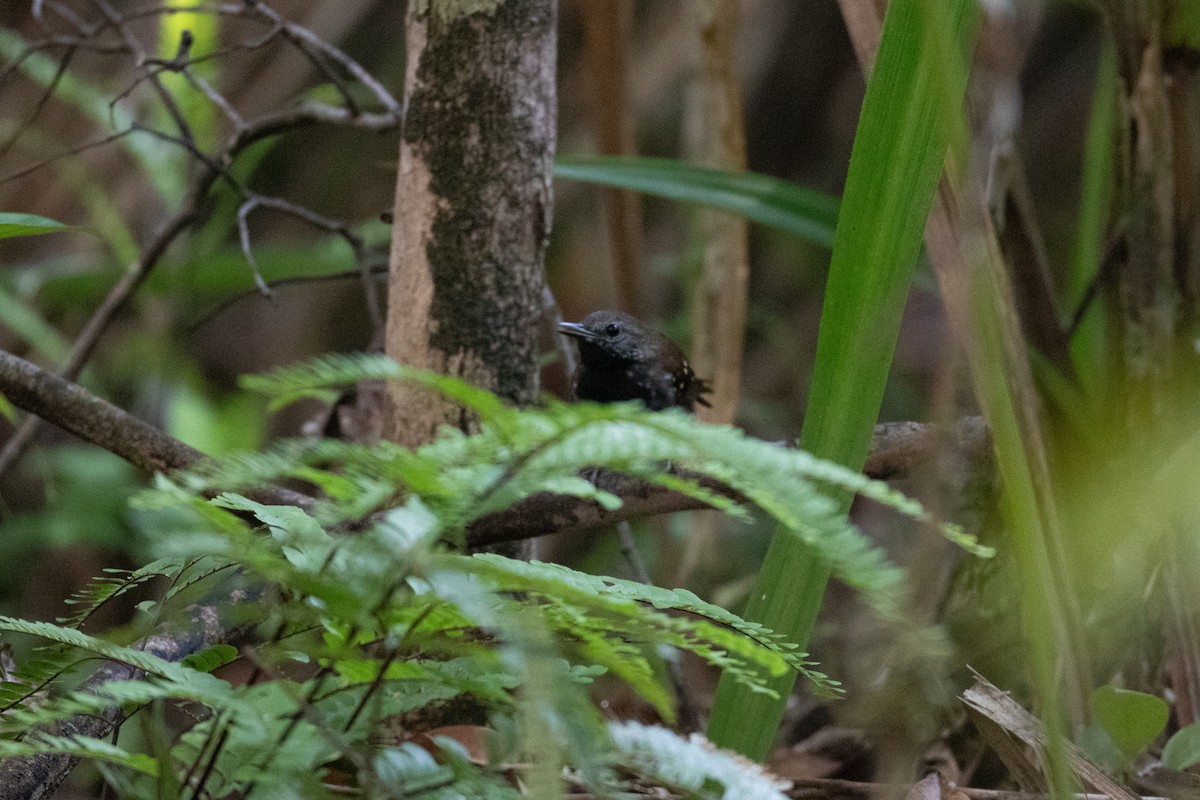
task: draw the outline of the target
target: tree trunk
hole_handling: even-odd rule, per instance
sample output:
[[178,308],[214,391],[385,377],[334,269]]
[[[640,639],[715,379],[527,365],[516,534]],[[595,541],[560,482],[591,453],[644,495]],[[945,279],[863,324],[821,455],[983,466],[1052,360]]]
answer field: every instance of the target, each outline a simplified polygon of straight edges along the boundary
[[[406,120],[400,148],[395,223],[391,255],[386,352],[399,362],[456,376],[519,405],[532,403],[538,395],[536,333],[542,304],[543,260],[551,216],[551,174],[556,132],[556,9],[554,0],[476,0],[470,3],[447,0],[411,1],[407,21],[408,64],[405,90]],[[447,422],[469,430],[473,424],[459,409],[426,391],[400,383],[390,387],[385,436],[410,448],[430,440],[438,426]]]

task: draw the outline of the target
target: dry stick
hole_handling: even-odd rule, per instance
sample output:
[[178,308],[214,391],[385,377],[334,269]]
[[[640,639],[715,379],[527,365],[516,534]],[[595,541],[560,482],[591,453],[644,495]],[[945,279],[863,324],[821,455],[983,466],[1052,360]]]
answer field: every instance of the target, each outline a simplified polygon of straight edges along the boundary
[[[0,349],[0,392],[14,404],[36,416],[30,418],[47,420],[91,443],[104,448],[146,472],[165,472],[190,466],[202,459],[204,454],[77,385]],[[303,494],[279,488],[265,488],[253,492],[259,500],[270,503],[311,507],[312,499]]]
[[203,456],[200,452],[59,376],[43,371],[33,364],[6,352],[0,350],[0,386],[4,395],[15,405],[41,418],[52,421],[66,430],[121,457],[146,472],[163,472],[192,464]]
[[183,112],[174,97],[160,80],[158,72],[148,66],[148,56],[135,35],[130,30],[126,22],[107,0],[92,0],[92,4],[99,9],[123,41],[136,66],[142,73],[141,78],[148,81],[182,137],[191,148],[195,148],[195,138]]
[[248,216],[259,208],[267,208],[296,217],[318,229],[338,236],[347,242],[353,253],[358,274],[363,280],[363,287],[374,330],[378,331],[382,328],[384,321],[380,298],[366,261],[366,247],[361,237],[354,233],[346,222],[327,217],[302,206],[278,197],[266,196],[241,188],[240,193],[245,199],[237,213],[237,225],[243,254],[252,270],[255,283],[262,295],[271,296],[271,289],[258,270],[252,249],[248,223]]
[[17,125],[13,135],[0,146],[0,161],[2,161],[15,145],[21,136],[38,118],[59,85],[78,49],[73,46],[68,46],[65,53],[58,64],[55,73],[31,111],[23,121]]

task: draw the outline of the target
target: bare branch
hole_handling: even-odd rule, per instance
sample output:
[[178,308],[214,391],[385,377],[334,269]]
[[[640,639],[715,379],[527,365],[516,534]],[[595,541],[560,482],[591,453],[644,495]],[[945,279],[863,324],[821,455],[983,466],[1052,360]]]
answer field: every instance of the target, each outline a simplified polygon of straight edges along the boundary
[[[204,454],[81,387],[0,349],[0,392],[15,405],[33,414],[27,421],[42,418],[87,441],[111,452],[146,472],[169,472],[194,465]],[[264,502],[310,508],[313,499],[300,493],[274,487],[256,488],[251,494]]]
[[0,351],[0,385],[4,394],[13,404],[54,423],[74,434],[115,454],[147,472],[162,472],[188,465],[203,457],[200,452],[168,436],[152,426],[65,379],[42,370],[31,363],[4,351]]
[[[133,132],[144,132],[182,147],[202,168],[196,171],[190,190],[180,209],[143,250],[136,264],[112,289],[80,333],[61,374],[67,381],[74,380],[90,357],[104,331],[152,271],[168,247],[191,225],[202,219],[207,210],[206,197],[217,179],[226,181],[247,201],[237,219],[248,261],[254,266],[244,216],[261,204],[298,216],[320,229],[335,233],[347,241],[363,279],[371,314],[378,328],[382,318],[377,290],[370,280],[365,246],[345,223],[332,220],[294,203],[280,199],[259,197],[249,192],[227,169],[237,156],[249,146],[262,139],[307,126],[323,124],[379,131],[396,129],[400,123],[400,104],[354,60],[306,29],[288,21],[260,0],[234,3],[145,8],[122,15],[106,0],[93,0],[105,19],[91,25],[58,2],[35,3],[34,12],[44,26],[43,10],[52,11],[74,28],[73,35],[52,35],[50,39],[30,46],[22,57],[54,45],[83,49],[108,29],[119,38],[118,46],[104,51],[131,57],[139,73],[130,89],[148,80],[180,132],[177,136],[134,122],[129,128],[56,155],[1,179],[1,183],[19,178],[61,159],[123,138]],[[314,52],[342,68],[369,89],[386,113],[366,113],[353,104],[343,108],[309,102],[297,108],[246,122],[222,96],[189,69],[198,59],[193,58],[185,41],[170,63],[150,57],[129,27],[130,20],[190,10],[210,12],[261,20],[271,27],[261,45],[282,34],[310,56]],[[201,151],[173,97],[158,78],[164,69],[182,72],[231,122],[235,129],[225,144],[214,153]],[[28,445],[38,425],[38,417],[28,417],[0,451],[0,474],[7,470]],[[39,111],[52,85],[33,113]],[[262,288],[262,281],[255,269],[255,278]],[[67,68],[65,58],[58,74]]]

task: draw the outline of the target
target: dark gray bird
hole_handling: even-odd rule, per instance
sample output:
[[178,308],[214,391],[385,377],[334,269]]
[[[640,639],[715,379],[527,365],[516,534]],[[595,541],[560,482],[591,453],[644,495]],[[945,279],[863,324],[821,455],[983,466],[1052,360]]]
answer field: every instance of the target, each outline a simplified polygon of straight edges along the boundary
[[576,399],[600,402],[640,400],[651,410],[679,407],[691,412],[697,404],[710,406],[703,396],[711,391],[709,384],[695,375],[681,349],[676,344],[630,315],[618,311],[600,310],[590,314],[579,323],[560,323],[558,331],[577,340],[580,361],[572,382]]

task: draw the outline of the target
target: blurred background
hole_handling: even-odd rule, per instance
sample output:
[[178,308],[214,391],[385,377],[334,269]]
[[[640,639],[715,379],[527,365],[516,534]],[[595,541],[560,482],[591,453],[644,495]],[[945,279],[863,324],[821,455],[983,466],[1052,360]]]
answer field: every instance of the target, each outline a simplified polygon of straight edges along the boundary
[[[323,352],[366,349],[375,334],[352,251],[342,238],[270,209],[258,209],[247,222],[256,266],[274,295],[261,295],[239,241],[234,198],[218,186],[209,220],[188,229],[103,338],[81,381],[95,391],[208,453],[257,447],[272,437],[295,434],[319,409],[301,404],[275,416],[237,388],[236,378]],[[127,60],[80,48],[51,98],[43,98],[64,52],[50,49],[28,58],[25,46],[46,36],[25,3],[11,1],[0,5],[0,210],[43,215],[76,227],[72,232],[0,242],[0,347],[49,367],[57,366],[92,311],[181,202],[191,161],[179,145],[141,134],[47,162],[49,158],[104,138],[122,112],[154,121],[163,114],[145,83],[136,86]],[[559,154],[595,153],[614,125],[599,112],[615,87],[625,101],[621,153],[693,159],[701,44],[693,0],[607,1],[562,0],[559,38]],[[865,84],[835,0],[742,0],[738,48],[748,169],[837,196],[844,178]],[[0,613],[55,618],[64,599],[103,568],[139,562],[139,518],[125,500],[146,479],[120,461],[46,425],[23,457],[0,476]],[[630,231],[616,254],[612,205],[595,186],[559,179],[546,276],[566,320],[618,304],[617,262],[623,259],[638,276],[641,315],[689,349],[692,293],[704,256],[694,207],[632,195]],[[1063,282],[1072,241],[1085,130],[1101,43],[1097,18],[1081,5],[1050,1],[1029,35],[1019,142],[1056,279]],[[767,440],[793,439],[801,427],[829,250],[758,226],[749,227],[749,303],[737,424]],[[317,126],[267,140],[245,151],[233,170],[248,186],[347,223],[366,244],[366,266],[384,268],[390,227],[379,218],[392,204],[398,135]],[[959,355],[950,347],[934,282],[924,267],[909,300],[882,419],[925,420],[973,413]],[[769,527],[721,521],[699,552],[687,552],[694,515],[641,525],[638,537],[657,583],[686,586],[708,599],[736,607],[766,547]],[[919,712],[882,704],[870,651],[875,633],[847,593],[834,586],[811,649],[826,671],[847,682],[850,700],[828,708],[797,698],[792,740],[835,722],[852,727],[886,726],[886,715]],[[403,90],[405,4],[391,0],[274,0],[273,8],[351,55],[397,97]],[[300,97],[328,97],[328,80],[284,41],[207,61],[205,77],[247,118],[293,106]],[[146,18],[130,25],[149,50],[170,59],[185,25],[194,27],[196,53],[263,34],[240,20],[210,22]],[[611,534],[542,543],[544,556],[605,574],[629,574]],[[917,540],[891,516],[863,507],[855,515],[903,564]],[[230,124],[205,97],[176,84],[201,139],[211,143],[229,135]],[[602,14],[617,14],[619,61],[605,56],[589,27]],[[563,396],[568,384],[548,336],[544,391]],[[1009,623],[975,646],[976,664],[1017,635]],[[14,420],[0,419],[0,443],[13,431]],[[955,606],[940,595],[929,601],[942,612]],[[843,752],[830,762],[843,766],[855,760]]]

